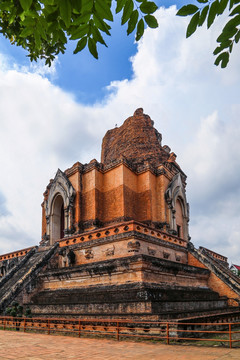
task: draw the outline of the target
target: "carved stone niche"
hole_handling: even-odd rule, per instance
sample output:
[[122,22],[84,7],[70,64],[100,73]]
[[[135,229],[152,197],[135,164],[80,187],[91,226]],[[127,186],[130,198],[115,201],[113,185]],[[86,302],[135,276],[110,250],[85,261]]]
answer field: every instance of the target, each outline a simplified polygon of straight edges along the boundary
[[94,256],[93,250],[91,249],[87,249],[85,250],[85,254],[84,254],[86,259],[92,259]]
[[156,252],[156,250],[149,247],[148,248],[148,254],[152,256],[155,256]]
[[176,261],[180,262],[181,260],[181,255],[177,254],[175,255]]
[[139,241],[129,241],[127,245],[128,251],[128,252],[132,252],[136,253],[139,252],[140,247],[141,245]]
[[113,256],[115,252],[115,248],[114,245],[110,248],[106,248],[108,249],[104,250],[105,256],[109,257],[107,256]]
[[75,264],[76,257],[74,251],[70,249],[66,248],[62,248],[59,252],[60,257],[61,255],[62,261],[62,265],[63,267],[72,266]]
[[170,255],[170,253],[164,251],[163,254],[163,258],[165,259],[169,259]]

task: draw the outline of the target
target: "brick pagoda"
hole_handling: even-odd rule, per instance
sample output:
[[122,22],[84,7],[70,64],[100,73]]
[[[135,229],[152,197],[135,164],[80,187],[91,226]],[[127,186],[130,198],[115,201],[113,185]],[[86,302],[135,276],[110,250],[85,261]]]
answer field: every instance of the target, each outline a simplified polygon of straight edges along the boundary
[[[189,208],[186,197],[186,176],[176,161],[176,156],[167,145],[162,146],[162,135],[155,129],[149,116],[144,114],[142,109],[138,109],[120,126],[108,131],[103,139],[101,159],[100,163],[95,159],[84,165],[78,162],[65,171],[58,170],[56,176],[47,185],[42,206],[42,239],[39,247],[2,255],[3,289],[5,292],[0,305],[2,309],[15,298],[31,307],[33,314],[40,316],[101,317],[111,318],[158,319],[209,316],[223,313],[237,313],[240,291],[240,284],[237,278],[230,274],[226,257],[204,248],[196,249],[189,241],[188,225],[189,219]],[[9,285],[19,284],[18,270],[9,277],[10,265],[14,261],[26,279],[14,294]],[[10,279],[4,282],[7,275]]]

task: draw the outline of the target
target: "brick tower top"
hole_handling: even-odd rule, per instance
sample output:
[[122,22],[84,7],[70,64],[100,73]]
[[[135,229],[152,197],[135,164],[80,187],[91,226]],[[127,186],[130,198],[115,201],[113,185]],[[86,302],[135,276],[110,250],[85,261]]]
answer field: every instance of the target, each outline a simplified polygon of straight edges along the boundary
[[136,165],[141,165],[148,161],[153,167],[169,159],[170,148],[167,146],[162,147],[161,144],[162,136],[153,126],[154,123],[149,116],[144,114],[141,107],[134,112],[134,115],[125,120],[122,126],[107,131],[107,132],[103,139],[102,144],[101,163],[107,164],[116,160],[123,156],[133,164]]

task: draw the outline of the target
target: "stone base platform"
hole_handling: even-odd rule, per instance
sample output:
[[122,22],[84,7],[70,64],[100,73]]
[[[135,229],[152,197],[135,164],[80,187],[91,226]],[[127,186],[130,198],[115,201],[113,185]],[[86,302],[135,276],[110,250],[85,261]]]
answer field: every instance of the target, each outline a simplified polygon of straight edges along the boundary
[[167,260],[157,258],[147,255],[138,254],[127,257],[102,261],[70,267],[59,267],[53,263],[38,277],[38,283],[36,289],[23,297],[24,303],[29,305],[34,316],[58,317],[99,318],[109,318],[153,320],[172,319],[195,316],[219,312],[228,311],[228,300],[224,297],[220,297],[218,293],[211,290],[207,285],[209,270]]
[[61,289],[55,290],[47,290],[40,292],[32,298],[30,305],[32,312],[34,316],[61,317],[96,318],[119,318],[124,319],[129,318],[133,319],[154,320],[194,316],[222,311],[226,311],[227,307],[227,300],[224,298],[219,298],[218,294],[206,288],[200,289],[195,288],[158,286],[155,284],[135,283],[116,286],[96,286],[89,288]]

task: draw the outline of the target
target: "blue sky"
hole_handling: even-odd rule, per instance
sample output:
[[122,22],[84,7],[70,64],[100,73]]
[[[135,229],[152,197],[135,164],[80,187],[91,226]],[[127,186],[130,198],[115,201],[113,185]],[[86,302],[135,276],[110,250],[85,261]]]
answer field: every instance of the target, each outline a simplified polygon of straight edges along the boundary
[[[73,55],[73,51],[76,45],[76,41],[70,41],[67,47],[65,54],[59,54],[56,66],[57,70],[57,74],[52,80],[53,83],[65,90],[73,93],[77,101],[86,104],[92,104],[97,101],[101,101],[106,96],[108,92],[106,88],[113,80],[131,79],[133,74],[129,58],[135,54],[137,50],[137,45],[134,40],[134,33],[127,36],[126,30],[128,25],[121,26],[121,14],[117,14],[113,23],[108,23],[112,26],[111,36],[105,36],[108,48],[100,44],[98,45],[99,59],[97,60],[88,52],[87,48],[79,54]],[[19,47],[13,46],[8,41],[1,37],[0,40],[0,50],[7,55],[12,57],[14,61],[21,65],[28,65],[29,61],[26,55],[26,51]],[[164,1],[156,1],[156,4],[168,7],[176,3],[174,0],[168,0]],[[180,0],[177,5],[179,7],[189,2]]]
[[107,130],[119,125],[139,107],[154,120],[155,126],[163,137],[162,145],[168,144],[178,157],[177,161],[188,176],[187,197],[190,204],[190,233],[194,244],[204,246],[228,256],[231,261],[240,263],[240,168],[239,164],[240,152],[240,103],[239,96],[240,90],[239,47],[235,47],[228,68],[223,70],[215,66],[212,52],[216,45],[216,39],[224,22],[220,17],[209,31],[203,26],[190,39],[185,38],[188,19],[176,17],[176,8],[165,2],[165,7],[156,12],[160,27],[155,30],[147,30],[139,44],[134,44],[132,35],[128,38],[118,21],[114,25],[112,38],[108,39],[109,48],[99,47],[99,61],[95,60],[87,51],[74,55],[70,44],[65,55],[61,55],[51,69],[46,68],[40,63],[31,65],[22,50],[11,45],[0,37],[0,142],[1,146],[0,157],[1,174],[0,179],[0,254],[40,243],[41,233],[41,209],[42,195],[50,178],[54,177],[58,168],[64,170],[77,161],[86,163],[95,158],[100,161],[101,140]]
[[[79,54],[73,55],[73,52],[76,46],[76,41],[70,41],[67,47],[65,54],[59,54],[58,61],[56,65],[57,69],[56,77],[52,79],[53,83],[67,91],[72,92],[78,101],[82,103],[92,104],[104,98],[106,94],[106,86],[113,80],[122,80],[126,78],[131,78],[132,74],[131,63],[130,65],[129,58],[136,53],[137,46],[134,42],[134,33],[127,37],[126,30],[126,26],[122,27],[120,24],[120,17],[118,13],[115,21],[111,24],[112,28],[112,36],[105,36],[108,48],[102,45],[98,45],[99,59],[97,60],[89,53],[87,48]],[[26,52],[22,48],[11,45],[7,40],[0,38],[0,47],[4,53],[11,57],[21,65],[28,65],[29,61],[26,56]]]

